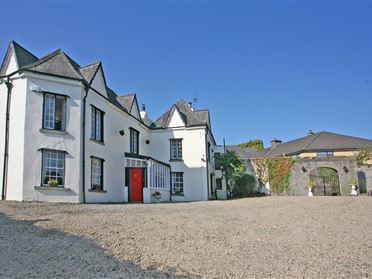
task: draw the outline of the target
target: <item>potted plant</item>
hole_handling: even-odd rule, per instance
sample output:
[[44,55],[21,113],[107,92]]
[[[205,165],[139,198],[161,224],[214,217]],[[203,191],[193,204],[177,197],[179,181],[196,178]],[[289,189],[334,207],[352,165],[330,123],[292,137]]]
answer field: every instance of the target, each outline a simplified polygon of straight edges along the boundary
[[152,197],[156,200],[154,201],[159,202],[161,198],[161,193],[159,191],[155,191],[152,195]]
[[49,187],[57,187],[58,185],[59,184],[57,179],[49,179],[48,182],[47,181]]
[[309,180],[308,183],[308,196],[312,196],[311,197],[313,196],[312,189],[314,188],[315,184],[313,180]]
[[351,179],[349,185],[350,183],[351,189],[351,195],[353,196],[357,196],[358,194],[356,190],[357,188],[358,181],[355,179]]

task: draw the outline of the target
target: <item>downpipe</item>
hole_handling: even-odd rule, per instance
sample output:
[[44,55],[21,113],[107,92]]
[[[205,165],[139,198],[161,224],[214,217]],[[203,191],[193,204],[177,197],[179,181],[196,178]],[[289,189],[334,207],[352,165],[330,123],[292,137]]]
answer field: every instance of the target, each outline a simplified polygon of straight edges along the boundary
[[8,178],[8,161],[9,155],[8,157],[9,147],[9,129],[10,113],[11,97],[11,93],[13,86],[8,76],[6,82],[5,80],[5,84],[7,87],[7,95],[6,116],[5,134],[4,147],[4,152],[3,171],[2,188],[1,199],[4,200],[6,199],[7,182]]

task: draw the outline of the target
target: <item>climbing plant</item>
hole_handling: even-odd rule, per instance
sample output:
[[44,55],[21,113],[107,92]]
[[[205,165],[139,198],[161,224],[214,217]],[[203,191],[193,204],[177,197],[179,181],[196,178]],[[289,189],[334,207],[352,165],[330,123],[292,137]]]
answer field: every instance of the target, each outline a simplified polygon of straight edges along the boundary
[[292,158],[269,158],[264,160],[267,167],[269,179],[270,184],[272,192],[277,194],[284,193],[288,193],[290,190],[290,181],[291,171],[294,161]]
[[259,139],[253,139],[255,140],[250,140],[246,142],[239,144],[239,147],[244,148],[250,148],[256,151],[260,151],[264,150],[263,141]]

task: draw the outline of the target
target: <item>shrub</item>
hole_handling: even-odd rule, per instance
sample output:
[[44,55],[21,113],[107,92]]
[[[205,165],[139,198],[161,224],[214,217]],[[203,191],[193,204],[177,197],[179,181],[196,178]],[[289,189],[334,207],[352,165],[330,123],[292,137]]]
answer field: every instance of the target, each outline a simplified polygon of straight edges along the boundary
[[263,141],[259,139],[254,139],[256,140],[250,140],[244,143],[239,144],[239,147],[244,148],[250,148],[256,151],[260,151],[264,150]]
[[255,189],[256,183],[254,176],[247,174],[243,174],[243,175],[237,178],[235,184],[236,182],[235,188],[234,186],[233,193],[234,197],[247,197],[251,195]]

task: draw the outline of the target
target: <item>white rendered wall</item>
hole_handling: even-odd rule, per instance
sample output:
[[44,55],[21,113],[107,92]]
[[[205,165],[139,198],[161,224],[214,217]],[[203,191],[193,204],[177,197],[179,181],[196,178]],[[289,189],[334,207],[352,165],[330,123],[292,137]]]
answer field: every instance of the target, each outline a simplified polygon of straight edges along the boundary
[[[86,186],[86,201],[91,203],[100,202],[123,202],[128,200],[128,193],[125,187],[125,153],[130,151],[130,128],[134,128],[140,132],[139,137],[139,154],[144,155],[149,155],[149,147],[145,142],[149,137],[149,130],[131,116],[122,111],[100,96],[90,91],[87,99],[86,122],[86,172],[85,176]],[[104,145],[94,141],[90,140],[91,130],[91,104],[105,112],[104,121]],[[90,155],[104,159],[104,183],[103,187],[106,192],[92,192],[88,190],[91,188],[91,160]],[[119,132],[121,129],[126,133],[122,137]]]
[[[24,181],[23,200],[28,201],[38,200],[39,201],[64,202],[81,202],[80,190],[81,186],[81,108],[83,89],[78,82],[70,82],[65,79],[55,78],[39,75],[30,77],[27,88],[27,97],[25,130],[24,157]],[[45,94],[31,91],[31,86],[38,86],[42,90],[66,95],[71,98],[67,98],[66,121],[66,134],[56,133],[54,131],[42,132],[43,100]],[[67,152],[65,159],[65,180],[64,187],[71,190],[63,192],[54,190],[36,190],[34,186],[41,186],[42,158],[42,148],[64,151]]]
[[[6,200],[16,200],[20,201],[24,199],[22,194],[24,173],[24,153],[25,123],[26,90],[27,80],[22,78],[12,79],[13,86],[11,100],[9,127],[9,137],[8,168],[7,185]],[[4,145],[2,145],[2,149],[4,149]]]
[[[178,196],[172,195],[172,201],[187,201],[206,200],[208,199],[207,190],[207,178],[205,156],[205,128],[201,128],[178,128],[162,130],[156,130],[152,131],[152,138],[151,143],[152,157],[159,160],[171,164],[171,172],[184,172],[184,196]],[[179,162],[175,161],[170,161],[170,138],[182,138],[183,157],[183,161]]]

